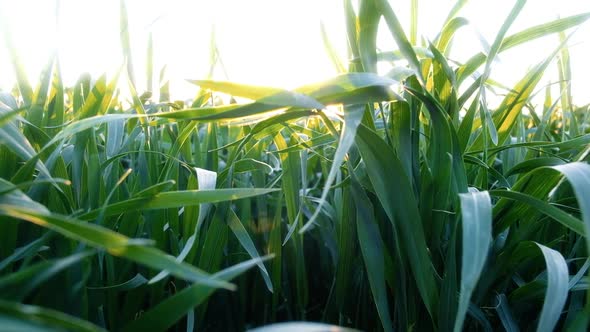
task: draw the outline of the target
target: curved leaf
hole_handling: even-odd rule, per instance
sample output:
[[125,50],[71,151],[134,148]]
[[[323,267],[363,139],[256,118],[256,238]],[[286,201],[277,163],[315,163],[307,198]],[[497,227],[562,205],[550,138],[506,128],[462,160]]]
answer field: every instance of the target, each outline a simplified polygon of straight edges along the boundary
[[568,280],[569,274],[566,262],[562,255],[557,251],[537,243],[537,245],[543,254],[547,267],[547,288],[539,321],[537,328],[537,332],[553,331],[561,315],[568,296]]
[[462,226],[462,249],[461,281],[460,292],[459,305],[454,327],[455,332],[461,331],[470,300],[471,295],[476,285],[485,264],[492,238],[492,211],[491,200],[488,192],[472,192],[459,194],[461,202]]
[[247,330],[249,332],[358,332],[358,330],[342,327],[320,323],[308,322],[287,322],[285,323],[278,323]]

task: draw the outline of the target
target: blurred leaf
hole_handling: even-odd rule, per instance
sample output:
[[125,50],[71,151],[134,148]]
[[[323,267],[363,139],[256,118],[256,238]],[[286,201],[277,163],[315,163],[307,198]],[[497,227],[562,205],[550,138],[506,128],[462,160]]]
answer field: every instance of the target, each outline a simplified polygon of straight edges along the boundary
[[309,322],[288,322],[286,323],[278,323],[269,325],[247,330],[249,332],[354,332],[358,330],[326,324]]
[[63,331],[100,332],[107,331],[89,322],[63,313],[58,311],[31,305],[28,305],[0,300],[0,326],[7,331],[12,331],[12,327],[17,328],[17,331]]

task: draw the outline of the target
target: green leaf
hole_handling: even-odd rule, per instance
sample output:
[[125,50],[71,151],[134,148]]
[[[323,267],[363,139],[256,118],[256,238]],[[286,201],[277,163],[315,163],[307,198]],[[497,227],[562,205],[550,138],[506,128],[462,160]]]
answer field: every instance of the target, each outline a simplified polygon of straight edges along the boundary
[[503,326],[507,332],[519,332],[520,330],[514,318],[507,299],[505,294],[501,294],[497,296],[498,305],[497,303],[496,310],[498,313],[499,318]]
[[585,230],[587,249],[590,253],[590,176],[590,165],[580,162],[575,162],[573,163],[569,163],[564,165],[552,166],[552,168],[564,174],[568,180],[574,191],[580,209]]
[[335,179],[340,167],[346,155],[354,143],[357,129],[361,121],[365,111],[365,105],[358,105],[354,107],[347,108],[345,112],[345,124],[341,134],[337,149],[334,155],[328,176],[324,183],[324,185],[318,205],[314,213],[300,230],[299,233],[301,234],[308,230],[315,221],[326,201],[331,186]]
[[568,296],[568,278],[569,276],[567,264],[562,255],[557,251],[537,243],[537,245],[543,254],[547,267],[547,288],[540,317],[537,327],[538,332],[546,331],[548,332],[553,331],[561,315]]
[[[184,234],[191,234],[188,238],[181,252],[176,258],[176,262],[183,262],[189,254],[193,251],[196,240],[203,222],[212,204],[204,203],[193,206],[185,206],[184,216],[185,226],[185,230]],[[197,175],[197,186],[202,190],[211,190],[215,188],[217,180],[217,173],[199,168],[194,168]],[[148,282],[151,284],[155,283],[163,279],[169,275],[168,271],[162,271]]]
[[119,29],[121,46],[123,53],[127,66],[127,73],[130,81],[133,86],[137,85],[136,84],[135,77],[131,52],[131,46],[129,29],[127,8],[125,2],[125,0],[121,0],[119,8],[120,10],[120,17],[119,15],[120,22]]
[[189,281],[198,282],[209,287],[221,287],[232,289],[233,285],[215,279],[206,273],[190,265],[176,262],[173,257],[166,254],[157,249],[138,245],[142,241],[133,240],[98,225],[85,223],[79,220],[51,213],[45,213],[18,206],[0,203],[0,214],[27,221],[55,231],[69,238],[86,243],[94,247],[107,250],[110,254],[128,259],[158,270],[167,270],[172,274],[178,277]]
[[[248,253],[252,259],[256,260],[260,258],[260,256],[253,242],[244,226],[237,216],[234,211],[230,209],[229,214],[228,225],[242,246]],[[262,276],[267,288],[272,294],[273,291],[273,287],[268,271],[260,259],[258,265]]]
[[401,162],[388,145],[376,134],[364,126],[359,126],[357,132],[356,143],[367,169],[368,174],[376,194],[392,224],[399,231],[399,240],[405,249],[419,291],[423,301],[431,316],[435,319],[436,313],[435,308],[438,302],[438,291],[434,277],[434,268],[429,255],[421,219],[416,200],[410,182],[405,173]]
[[567,228],[580,235],[585,236],[584,223],[578,219],[558,208],[551,205],[544,201],[529,195],[515,191],[501,190],[493,190],[489,193],[494,196],[516,200],[527,204],[546,215],[549,216]]
[[[205,301],[215,290],[200,284],[194,284],[178,292],[150,309],[144,313],[136,320],[131,322],[123,328],[123,331],[145,331],[149,330],[160,331],[164,331],[184,316],[187,312]],[[253,259],[234,265],[212,275],[213,278],[226,281],[227,282],[255,266],[262,261],[272,258],[272,256],[266,256],[260,259]]]
[[[502,42],[500,53],[511,48],[522,44],[551,34],[560,32],[579,25],[590,18],[590,12],[580,14],[537,25],[526,29],[522,31],[506,37]],[[485,62],[487,57],[483,53],[479,53],[470,59],[469,59],[465,65],[458,70],[458,82],[461,82],[470,75]]]
[[383,328],[387,332],[392,332],[391,318],[389,314],[389,308],[385,280],[384,257],[383,253],[384,247],[379,228],[376,222],[372,205],[357,180],[353,179],[353,183],[352,192],[355,199],[357,215],[356,217],[357,231],[359,244],[365,265],[367,276]]
[[383,16],[389,28],[391,33],[397,44],[401,52],[409,63],[411,68],[415,71],[417,77],[421,84],[424,86],[425,80],[422,74],[420,62],[419,62],[411,43],[408,40],[398,19],[387,0],[375,0],[376,6]]
[[358,25],[358,50],[362,65],[363,72],[376,73],[377,71],[377,55],[376,51],[377,45],[377,36],[379,20],[382,15],[376,10],[375,1],[364,1],[359,4]]
[[579,25],[590,19],[590,12],[587,12],[563,18],[559,18],[555,20],[531,27],[507,37],[503,40],[500,51],[506,50],[516,46],[553,33],[558,33]]
[[410,25],[410,44],[412,45],[416,45],[417,43],[418,31],[418,9],[419,5],[418,4],[418,0],[413,0],[411,1],[411,5],[410,18],[411,16]]
[[438,37],[437,36],[436,46],[443,54],[447,54],[447,49],[449,46],[454,35],[460,28],[469,24],[468,20],[462,17],[455,17],[446,24],[441,31]]
[[11,32],[6,24],[2,24],[2,26],[0,26],[0,30],[2,30],[5,43],[5,46],[9,53],[13,68],[14,69],[18,87],[20,94],[23,98],[24,104],[28,106],[32,104],[33,100],[33,91],[32,87],[29,82],[25,68],[22,62],[22,57],[18,54],[16,49],[13,44]]
[[334,47],[331,43],[327,34],[325,26],[322,21],[320,24],[320,30],[323,43],[324,47],[334,66],[338,74],[342,74],[346,72],[346,68],[345,68]]
[[[525,104],[532,94],[536,86],[542,77],[544,72],[562,46],[561,44],[553,53],[544,60],[535,66],[524,76],[504,99],[493,116],[494,124],[498,131],[498,144],[503,145],[507,140]],[[484,146],[482,135],[479,135],[469,150],[472,151],[482,149]],[[476,128],[481,125],[481,121],[475,120],[473,126]]]
[[472,293],[476,286],[486,261],[492,238],[492,209],[491,200],[488,192],[472,192],[459,194],[461,202],[462,226],[462,249],[461,280],[459,304],[454,327],[455,332],[461,331],[467,311]]
[[[216,203],[225,201],[241,199],[270,193],[278,191],[278,189],[250,188],[235,188],[231,189],[199,190],[170,191],[159,193],[153,196],[146,196],[133,198],[108,205],[104,209],[104,217],[121,214],[130,211],[139,210],[162,209],[181,207],[193,206],[205,203]],[[89,212],[78,217],[83,220],[95,219],[103,209],[101,208]]]
[[148,283],[148,280],[141,274],[137,273],[134,277],[122,283],[115,285],[99,287],[92,287],[88,286],[87,289],[90,290],[106,290],[114,292],[119,292],[128,291],[144,285]]
[[[43,308],[38,306],[28,305],[0,300],[0,323],[3,329],[8,330],[12,326],[20,328],[27,328],[27,330],[16,330],[19,331],[31,331],[28,328],[33,328],[33,331],[64,331],[97,332],[105,332],[107,331],[87,321],[63,313],[59,311]],[[3,325],[8,323],[11,325]]]
[[188,81],[203,88],[225,93],[233,96],[237,96],[251,99],[263,104],[281,107],[293,107],[315,109],[322,109],[326,107],[314,99],[301,93],[275,88],[247,85],[228,82],[199,80],[190,80]]
[[47,167],[43,162],[39,160],[35,150],[28,139],[23,135],[14,122],[10,122],[0,127],[0,145],[5,146],[17,155],[21,159],[28,162],[34,162],[37,169],[47,178],[51,179],[52,177]]
[[553,166],[562,165],[566,163],[566,162],[559,158],[553,157],[538,157],[532,159],[526,160],[514,166],[505,173],[505,176],[508,177],[512,175],[524,173],[528,172],[540,167],[549,166]]
[[38,263],[14,273],[8,274],[7,276],[0,278],[0,288],[4,299],[10,299],[22,301],[29,293],[44,282],[65,269],[66,269],[77,263],[81,260],[95,253],[92,251],[86,251],[55,260],[49,260]]
[[502,25],[487,56],[484,72],[481,77],[479,93],[481,97],[480,112],[480,119],[483,125],[484,135],[488,132],[494,145],[498,145],[498,135],[496,127],[491,117],[490,112],[487,108],[486,91],[485,84],[489,77],[491,70],[491,66],[496,56],[499,52],[503,39],[509,28],[513,23],[520,12],[526,3],[526,0],[518,0],[515,4],[508,16]]
[[278,323],[247,330],[249,332],[329,332],[358,332],[358,330],[342,327],[320,323],[308,322],[288,322],[284,323]]

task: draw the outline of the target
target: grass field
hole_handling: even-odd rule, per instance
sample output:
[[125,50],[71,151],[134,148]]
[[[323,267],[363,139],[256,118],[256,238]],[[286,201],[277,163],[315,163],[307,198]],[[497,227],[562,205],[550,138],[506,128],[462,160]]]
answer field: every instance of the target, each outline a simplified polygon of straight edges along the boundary
[[[327,81],[288,90],[209,80],[195,80],[195,95],[187,103],[171,101],[168,81],[158,80],[155,68],[147,67],[148,86],[159,85],[159,91],[137,91],[130,56],[115,76],[83,77],[72,87],[62,85],[59,58],[50,58],[37,86],[30,86],[15,49],[10,49],[18,83],[13,91],[0,91],[0,331],[236,331],[287,321],[310,321],[369,331],[434,331],[550,330],[585,331],[590,317],[589,258],[590,238],[590,106],[572,105],[568,43],[570,30],[589,19],[590,13],[562,18],[512,34],[507,33],[526,1],[516,1],[487,54],[478,53],[462,64],[448,58],[454,34],[468,23],[459,14],[464,1],[457,1],[438,37],[430,42],[419,42],[414,24],[407,35],[386,0],[361,1],[358,8],[344,0],[350,55],[347,62],[340,61],[326,39],[326,50],[341,74]],[[553,33],[563,42],[510,88],[490,79],[493,62],[501,52]],[[379,19],[396,41],[397,50],[379,51],[376,46]],[[266,331],[322,331],[329,327],[310,324],[269,326]],[[559,70],[558,90],[539,84],[546,70]],[[121,1],[122,47],[130,55],[125,6]],[[379,62],[390,63],[392,71],[383,76],[376,73]],[[499,107],[491,108],[488,99],[502,97]],[[544,96],[543,105],[535,105],[534,96]]]

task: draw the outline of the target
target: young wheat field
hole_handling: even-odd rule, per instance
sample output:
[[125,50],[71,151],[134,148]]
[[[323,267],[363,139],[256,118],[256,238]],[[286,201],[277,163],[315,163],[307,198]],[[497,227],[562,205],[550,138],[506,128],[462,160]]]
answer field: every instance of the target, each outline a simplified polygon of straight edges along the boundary
[[[404,28],[387,0],[342,0],[350,58],[341,61],[324,32],[325,49],[340,74],[334,78],[288,90],[205,79],[192,81],[195,93],[184,102],[170,100],[170,83],[147,61],[147,86],[159,86],[159,91],[141,91],[133,73],[125,1],[120,1],[121,44],[127,60],[114,75],[95,77],[83,74],[74,86],[64,86],[58,57],[49,58],[37,84],[30,85],[16,48],[5,38],[18,84],[10,91],[0,91],[0,331],[355,331],[587,331],[590,317],[590,108],[572,103],[568,40],[575,29],[590,18],[590,12],[564,17],[509,34],[526,1],[511,1],[512,8],[486,53],[475,52],[463,64],[449,58],[454,35],[469,23],[460,13],[466,0],[457,0],[435,40],[420,40],[416,34],[417,10],[412,10],[411,28]],[[561,41],[510,88],[490,79],[494,62],[501,53],[547,35]],[[376,48],[379,21],[396,42],[388,51]],[[547,71],[559,71],[559,81],[546,85],[542,79]],[[219,65],[215,46],[211,47],[211,68]],[[377,70],[383,63],[393,68],[385,74]],[[146,57],[152,60],[154,44],[150,43]]]

